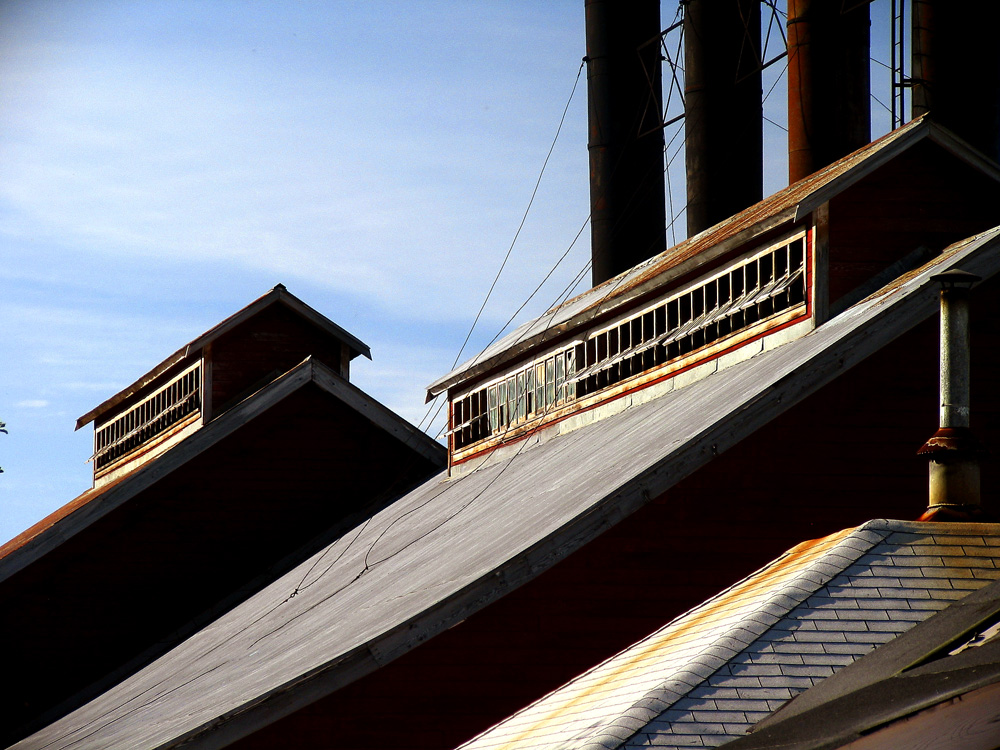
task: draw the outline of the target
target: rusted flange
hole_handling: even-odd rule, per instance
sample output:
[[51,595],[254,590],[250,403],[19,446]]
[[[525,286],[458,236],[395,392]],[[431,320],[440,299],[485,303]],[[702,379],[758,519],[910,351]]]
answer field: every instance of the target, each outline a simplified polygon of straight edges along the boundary
[[968,427],[954,427],[952,428],[939,428],[935,434],[917,451],[917,455],[924,455],[933,460],[942,461],[956,460],[966,458],[976,458],[986,454],[986,449]]

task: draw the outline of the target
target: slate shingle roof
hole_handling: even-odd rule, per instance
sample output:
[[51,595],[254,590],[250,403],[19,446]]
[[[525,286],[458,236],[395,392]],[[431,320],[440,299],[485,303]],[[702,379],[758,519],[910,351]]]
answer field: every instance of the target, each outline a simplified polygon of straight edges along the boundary
[[463,746],[467,750],[531,748],[667,748],[714,747],[744,735],[748,729],[799,693],[1000,575],[1000,524],[961,524],[874,521],[794,548],[765,568]]
[[838,748],[881,750],[888,748],[1000,748],[1000,637],[996,632],[1000,615],[1000,579],[969,594],[802,694],[754,727],[753,733],[726,745],[726,750],[834,750]]

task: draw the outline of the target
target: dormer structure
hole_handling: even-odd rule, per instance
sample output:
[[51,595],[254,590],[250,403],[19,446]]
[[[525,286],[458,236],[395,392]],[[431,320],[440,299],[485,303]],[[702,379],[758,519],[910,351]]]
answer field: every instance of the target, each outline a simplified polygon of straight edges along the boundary
[[930,120],[922,117],[719,224],[597,286],[523,326],[428,387],[428,399],[446,392],[449,400],[449,452],[452,474],[461,474],[491,458],[522,449],[519,442],[553,426],[563,433],[687,384],[814,330],[826,319],[939,253],[948,244],[996,225],[1000,193],[1000,167]]
[[370,351],[366,345],[278,286],[184,347],[78,422],[96,424],[95,485],[0,547],[0,602],[17,617],[0,618],[0,638],[19,645],[5,660],[5,674],[17,688],[18,700],[0,708],[0,747],[4,747],[144,666],[329,543],[380,511],[409,489],[442,472],[446,464],[445,448],[347,380],[349,361]]
[[163,453],[309,356],[348,381],[351,360],[361,355],[371,358],[368,346],[287,291],[281,284],[183,347],[140,378],[77,420],[76,429],[94,422],[94,485],[98,488]]

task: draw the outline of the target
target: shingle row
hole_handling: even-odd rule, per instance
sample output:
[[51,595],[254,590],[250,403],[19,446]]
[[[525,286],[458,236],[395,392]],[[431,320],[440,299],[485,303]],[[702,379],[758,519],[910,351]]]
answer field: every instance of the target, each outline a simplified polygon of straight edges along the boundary
[[[625,743],[623,747],[687,748],[717,746],[745,734],[753,725],[799,693],[982,585],[1000,575],[1000,530],[993,525],[989,534],[967,535],[968,525],[953,525],[957,533],[947,533],[943,524],[925,525],[930,531],[921,532],[917,523],[889,522],[885,537],[854,560],[839,559],[843,566],[808,598],[792,608],[776,624]],[[829,571],[831,554],[820,563]]]

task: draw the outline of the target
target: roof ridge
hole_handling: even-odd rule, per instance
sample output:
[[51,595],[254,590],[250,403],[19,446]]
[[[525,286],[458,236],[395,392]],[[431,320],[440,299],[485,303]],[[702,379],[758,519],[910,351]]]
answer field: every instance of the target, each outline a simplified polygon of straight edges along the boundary
[[[659,685],[634,703],[615,720],[601,727],[597,735],[581,746],[581,750],[612,750],[618,748],[639,730],[688,694],[785,616],[876,546],[885,541],[894,530],[890,521],[876,520],[795,546],[767,565],[695,608],[677,618],[639,643],[665,632],[681,621],[735,594],[755,580],[788,564],[796,556],[829,541],[833,542],[796,572],[777,590],[768,592],[760,604],[744,614]],[[828,562],[831,557],[843,558],[844,562],[838,566]],[[688,674],[693,680],[685,679]]]
[[281,304],[303,319],[347,345],[351,352],[351,358],[362,355],[371,359],[370,347],[326,316],[291,293],[280,283],[261,296],[216,324],[192,340],[97,406],[78,418],[74,429],[78,430],[106,413],[123,401],[148,386],[172,367],[199,353],[206,345],[274,304]]

